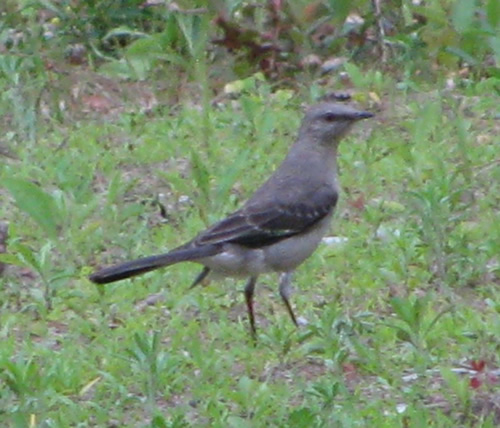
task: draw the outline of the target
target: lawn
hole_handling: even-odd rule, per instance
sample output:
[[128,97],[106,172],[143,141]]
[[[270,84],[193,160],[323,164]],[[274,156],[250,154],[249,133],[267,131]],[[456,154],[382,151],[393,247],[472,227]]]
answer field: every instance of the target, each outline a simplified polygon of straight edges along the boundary
[[[415,77],[397,78],[393,72],[364,69],[349,62],[345,68],[352,103],[377,115],[359,124],[340,146],[341,195],[328,238],[296,272],[292,302],[302,325],[294,327],[279,297],[277,275],[261,275],[256,292],[257,343],[251,340],[243,293],[244,281],[227,279],[188,289],[200,267],[186,263],[113,284],[98,287],[86,278],[97,267],[166,251],[191,239],[200,230],[238,208],[281,161],[295,137],[305,106],[313,103],[326,89],[312,79],[298,89],[278,88],[260,74],[233,81],[223,96],[206,98],[208,92],[188,85],[176,101],[160,79],[137,84],[87,73],[53,83],[41,99],[38,120],[13,102],[0,148],[0,271],[0,426],[13,427],[447,427],[497,427],[500,423],[500,166],[498,154],[500,125],[498,78],[479,78],[466,84],[450,85],[443,73],[429,81]],[[51,91],[62,98],[77,87],[83,91],[64,120],[54,120],[53,104],[43,102]]]

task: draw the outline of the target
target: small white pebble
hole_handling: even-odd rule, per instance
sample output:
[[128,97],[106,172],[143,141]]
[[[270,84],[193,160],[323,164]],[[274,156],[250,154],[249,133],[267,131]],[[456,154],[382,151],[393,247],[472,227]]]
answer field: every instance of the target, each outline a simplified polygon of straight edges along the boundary
[[448,78],[446,81],[446,89],[451,90],[455,89],[456,88],[456,84],[454,79],[452,78]]
[[329,246],[340,246],[344,244],[349,240],[347,237],[327,236],[322,239],[323,243]]
[[400,237],[401,233],[399,229],[391,229],[386,226],[382,225],[377,229],[376,233],[376,237],[381,240],[386,241],[387,241],[395,237],[397,238]]
[[300,326],[304,326],[308,325],[308,322],[306,318],[299,316],[296,320],[298,325]]
[[355,162],[354,160],[353,166],[358,169],[363,168],[365,168],[365,162],[357,160]]
[[396,411],[400,414],[405,412],[408,406],[404,403],[401,403],[396,405]]

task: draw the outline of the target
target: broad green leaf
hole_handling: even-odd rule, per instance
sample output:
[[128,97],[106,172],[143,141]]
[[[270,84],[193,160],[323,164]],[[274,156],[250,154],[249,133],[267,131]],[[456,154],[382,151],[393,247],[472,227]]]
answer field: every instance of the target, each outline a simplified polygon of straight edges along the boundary
[[442,4],[439,2],[433,2],[432,4],[426,5],[415,5],[411,4],[410,7],[413,13],[416,13],[425,17],[431,22],[440,26],[444,27],[449,26],[449,15]]
[[18,242],[10,247],[11,252],[15,254],[22,266],[28,266],[34,269],[38,272],[41,273],[41,268],[40,264],[33,253],[33,251],[27,246]]
[[487,18],[490,24],[495,28],[500,24],[500,1],[498,0],[489,0],[486,9]]
[[471,28],[473,22],[475,10],[475,1],[459,0],[454,3],[451,16],[454,28],[460,33],[464,33]]
[[117,60],[111,60],[103,64],[99,69],[100,73],[102,73],[107,76],[115,78],[128,79],[135,79],[135,72],[128,62],[123,59]]
[[416,325],[416,315],[414,311],[414,308],[410,300],[396,297],[395,297],[390,300],[390,303],[394,311],[402,321],[404,321],[411,328]]
[[334,13],[334,18],[339,22],[344,22],[350,11],[353,6],[351,0],[329,0],[330,6]]
[[452,53],[453,54],[457,56],[471,65],[477,65],[478,61],[473,57],[462,49],[455,47],[450,46],[445,48],[446,52]]
[[34,219],[39,226],[43,228],[46,233],[52,237],[56,236],[60,216],[56,205],[52,196],[45,192],[37,185],[29,181],[11,178],[4,181],[5,186],[14,198],[19,208]]
[[351,63],[345,63],[344,66],[345,70],[348,74],[354,85],[354,86],[358,87],[362,87],[365,81],[364,75],[363,74],[360,69],[355,65]]
[[123,37],[125,36],[134,38],[141,37],[148,37],[148,34],[135,30],[125,27],[119,27],[111,30],[103,37],[103,41],[106,41],[113,38],[119,37]]
[[25,264],[17,255],[13,254],[6,253],[2,253],[1,255],[0,253],[0,263],[9,264],[18,266],[22,267],[26,266],[26,262]]
[[304,407],[297,410],[295,410],[290,414],[288,422],[289,426],[298,427],[307,427],[314,426],[314,422],[316,418],[315,414],[308,408]]
[[206,40],[204,20],[196,15],[191,16],[187,15],[177,14],[175,15],[178,25],[181,30],[189,50],[190,55],[194,58],[198,58],[203,51]]
[[[489,37],[488,42],[495,56],[497,65],[499,65],[500,67],[500,36],[496,37]],[[490,75],[494,75],[494,73],[490,71]],[[497,75],[498,73],[498,68],[497,70]]]
[[162,46],[160,37],[153,37],[149,36],[136,40],[128,46],[126,54],[130,58],[140,58],[152,60],[157,58],[157,54],[161,54],[165,50],[165,46]]

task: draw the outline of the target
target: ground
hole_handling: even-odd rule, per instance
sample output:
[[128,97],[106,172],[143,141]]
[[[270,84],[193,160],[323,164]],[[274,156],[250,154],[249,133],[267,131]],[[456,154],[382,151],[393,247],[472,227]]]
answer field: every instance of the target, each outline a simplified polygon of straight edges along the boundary
[[[275,275],[260,277],[256,299],[258,342],[251,341],[242,291],[244,282],[225,280],[188,290],[199,268],[186,264],[107,286],[96,286],[86,278],[95,268],[126,259],[163,252],[190,239],[198,230],[237,208],[280,161],[296,134],[304,105],[313,101],[310,92],[274,91],[260,79],[251,90],[217,98],[205,106],[187,88],[181,101],[166,96],[161,85],[112,81],[86,71],[56,84],[66,121],[52,124],[35,140],[12,143],[0,169],[2,183],[0,215],[10,232],[0,248],[7,252],[0,278],[0,417],[10,426],[214,426],[249,427],[270,426],[317,427],[338,426],[497,426],[500,422],[499,362],[500,334],[499,258],[500,251],[498,134],[498,102],[487,82],[470,88],[447,88],[443,82],[423,83],[414,91],[401,90],[389,75],[374,87],[370,78],[349,87],[354,103],[377,114],[342,143],[340,154],[342,195],[329,235],[343,239],[329,239],[296,273],[292,302],[304,325],[294,328],[280,302]],[[44,97],[45,121],[49,122],[54,108]]]

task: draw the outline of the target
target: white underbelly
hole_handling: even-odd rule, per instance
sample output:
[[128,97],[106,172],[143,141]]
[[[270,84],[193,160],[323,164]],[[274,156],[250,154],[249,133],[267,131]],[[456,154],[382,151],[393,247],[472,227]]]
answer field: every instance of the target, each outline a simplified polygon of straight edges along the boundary
[[255,276],[264,273],[273,271],[278,272],[287,272],[293,270],[312,254],[317,247],[328,230],[331,216],[327,216],[311,231],[292,237],[286,238],[274,244],[260,248],[254,249],[235,244],[225,244],[222,252],[216,255],[202,259],[196,261],[210,268],[214,274],[222,276],[242,277]]

